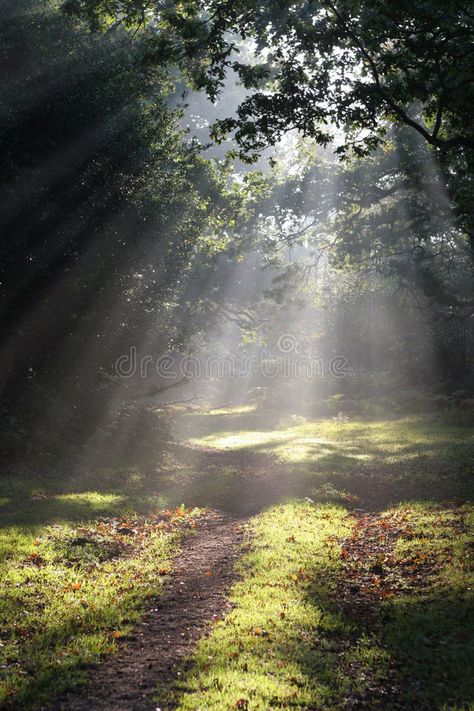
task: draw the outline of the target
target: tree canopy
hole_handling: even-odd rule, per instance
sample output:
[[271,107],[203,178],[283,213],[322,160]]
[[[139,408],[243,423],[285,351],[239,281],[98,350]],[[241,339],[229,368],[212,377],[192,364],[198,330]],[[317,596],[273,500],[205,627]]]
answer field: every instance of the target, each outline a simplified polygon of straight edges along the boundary
[[[296,129],[326,145],[334,136],[334,128],[348,132],[341,151],[350,146],[358,153],[366,151],[377,145],[385,133],[387,120],[410,126],[430,144],[444,152],[453,149],[470,151],[474,148],[472,113],[474,59],[472,50],[473,16],[470,5],[462,0],[452,0],[442,5],[433,1],[385,3],[380,0],[265,2],[161,2],[154,0],[132,0],[128,2],[102,2],[98,0],[73,0],[65,3],[66,10],[84,16],[93,27],[107,27],[116,20],[125,23],[133,34],[142,31],[148,42],[147,61],[161,66],[175,64],[187,70],[196,86],[205,87],[213,98],[222,87],[227,69],[235,69],[246,87],[255,90],[239,105],[238,116],[219,122],[215,133],[234,131],[236,140],[244,151],[259,149],[278,140],[285,131]],[[252,60],[240,61],[238,43],[250,41],[254,50]]]

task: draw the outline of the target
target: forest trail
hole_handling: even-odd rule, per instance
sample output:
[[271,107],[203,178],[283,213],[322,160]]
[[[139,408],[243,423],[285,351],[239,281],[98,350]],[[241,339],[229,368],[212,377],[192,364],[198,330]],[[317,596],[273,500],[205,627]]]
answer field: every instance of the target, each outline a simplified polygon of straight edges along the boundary
[[[260,671],[239,663],[239,655],[259,665],[266,656],[259,646],[275,637],[277,649],[289,649],[285,658],[277,659],[268,680],[282,674],[281,684],[295,684],[294,695],[318,681],[318,675],[284,677],[293,654],[306,654],[323,669],[328,666],[327,697],[320,707],[368,709],[387,708],[394,710],[432,708],[430,699],[417,702],[422,686],[407,690],[405,644],[412,664],[412,630],[426,627],[426,634],[417,639],[418,673],[428,675],[426,682],[429,693],[447,694],[451,672],[440,655],[439,669],[424,664],[423,643],[429,646],[427,660],[431,658],[433,640],[453,639],[457,652],[449,661],[458,671],[458,647],[466,640],[464,603],[452,599],[446,630],[433,635],[425,601],[430,594],[434,621],[438,625],[445,598],[432,584],[454,560],[464,561],[463,537],[469,536],[465,509],[456,500],[424,509],[408,505],[385,509],[346,507],[348,525],[342,538],[337,532],[337,509],[314,507],[297,492],[291,492],[291,468],[270,454],[258,451],[223,449],[178,443],[176,450],[176,478],[169,486],[182,486],[183,476],[192,479],[186,494],[192,498],[195,487],[203,487],[213,504],[197,519],[194,533],[183,537],[180,553],[176,556],[162,593],[152,601],[140,624],[119,644],[117,653],[92,670],[88,684],[64,695],[52,705],[59,711],[169,711],[174,708],[219,708],[223,697],[227,708],[248,708],[248,696]],[[229,594],[240,574],[235,565],[246,552],[250,526],[261,511],[266,522],[255,535],[260,564],[266,572],[270,568],[259,556],[268,551],[273,580],[270,599],[283,590],[280,615],[258,595],[269,584],[259,571],[252,573],[254,589],[242,606],[242,590],[232,603]],[[307,631],[294,650],[283,628],[292,624],[287,598],[304,607],[298,630],[314,607],[325,610],[326,620],[340,619],[339,626],[329,623]],[[207,669],[223,657],[232,673],[215,691],[207,676]],[[240,622],[238,646],[227,645],[221,629],[232,628],[231,639],[235,637],[235,613],[249,617]],[[408,627],[389,618],[398,603],[414,619]],[[210,644],[203,660],[192,656],[201,640],[208,637]],[[234,679],[243,677],[244,693],[235,701]],[[459,552],[452,550],[451,536],[459,537]],[[390,649],[389,637],[396,633],[401,639]],[[331,596],[325,588],[325,579],[335,583]],[[299,519],[298,506],[307,507]],[[265,603],[272,611],[266,619]]]
[[116,655],[94,670],[90,682],[85,688],[67,695],[54,706],[62,711],[145,711],[169,707],[167,701],[173,694],[174,683],[178,680],[183,661],[214,622],[223,616],[230,606],[226,596],[235,577],[235,563],[239,556],[244,532],[244,520],[225,514],[211,513],[203,517],[194,535],[186,537],[180,553],[174,562],[172,573],[162,593],[145,615],[141,623],[127,639]]
[[209,448],[185,446],[181,454],[198,458],[200,467],[207,469],[233,467],[239,472],[241,489],[239,497],[226,496],[219,510],[211,510],[198,520],[195,533],[184,538],[180,552],[172,564],[172,571],[163,591],[143,617],[140,625],[128,636],[116,655],[94,669],[87,685],[65,695],[55,704],[55,709],[62,711],[141,711],[173,708],[175,686],[185,668],[185,661],[190,655],[198,642],[231,607],[227,595],[236,577],[235,564],[240,556],[247,521],[266,506],[281,499],[283,494],[282,485],[273,475],[279,463],[267,455],[239,452],[221,451]]

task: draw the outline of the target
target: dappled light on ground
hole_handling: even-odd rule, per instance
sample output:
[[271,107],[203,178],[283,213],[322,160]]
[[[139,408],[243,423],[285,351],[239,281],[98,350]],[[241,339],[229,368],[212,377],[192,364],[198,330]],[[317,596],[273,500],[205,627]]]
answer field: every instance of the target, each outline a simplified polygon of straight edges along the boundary
[[406,498],[437,499],[452,496],[469,496],[471,486],[469,474],[474,443],[474,434],[471,428],[445,425],[436,418],[417,416],[379,420],[359,419],[340,421],[336,418],[312,420],[299,417],[283,417],[277,413],[263,409],[244,413],[209,413],[204,417],[185,414],[179,430],[192,448],[188,464],[203,472],[206,459],[212,457],[208,450],[221,453],[220,464],[225,462],[227,452],[229,464],[240,454],[266,457],[284,466],[274,466],[274,473],[289,494],[310,496],[315,499],[356,505],[364,502],[373,505]]
[[[202,509],[216,509],[249,522],[247,551],[239,568],[242,578],[231,595],[237,607],[199,647],[188,675],[166,692],[181,707],[263,709],[294,704],[341,708],[350,701],[354,708],[429,708],[435,697],[447,703],[472,700],[466,643],[472,584],[468,555],[472,533],[470,508],[462,502],[472,497],[471,466],[474,450],[474,434],[470,428],[448,426],[434,418],[418,416],[382,420],[333,418],[312,420],[253,407],[208,411],[176,411],[176,432],[180,440],[169,444],[169,454],[154,467],[112,469],[104,467],[62,478],[18,477],[6,483],[0,510],[0,551],[4,597],[1,610],[7,622],[2,639],[5,670],[3,689],[5,700],[21,700],[22,709],[85,678],[84,668],[114,651],[116,643],[139,617],[148,596],[158,594],[182,532],[191,533]],[[410,668],[416,667],[420,685],[410,682]],[[405,500],[403,508],[386,508]]]
[[[216,625],[210,637],[200,644],[188,674],[174,687],[179,709],[263,709],[299,707],[403,710],[407,709],[456,708],[474,700],[474,686],[471,673],[473,660],[468,641],[472,633],[472,571],[464,562],[472,540],[472,523],[465,510],[442,509],[426,505],[407,506],[371,516],[350,514],[332,506],[315,507],[306,503],[291,503],[269,509],[254,520],[249,530],[255,538],[239,567],[243,579],[233,589],[234,611]],[[366,526],[372,527],[366,539]]]

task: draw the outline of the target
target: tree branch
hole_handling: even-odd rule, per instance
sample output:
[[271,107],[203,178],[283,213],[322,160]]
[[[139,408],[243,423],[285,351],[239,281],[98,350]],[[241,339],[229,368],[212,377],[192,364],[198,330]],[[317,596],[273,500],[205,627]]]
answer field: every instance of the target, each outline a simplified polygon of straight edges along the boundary
[[444,150],[457,145],[474,146],[474,141],[461,136],[456,136],[450,139],[439,139],[438,134],[441,123],[444,106],[444,101],[439,102],[435,126],[432,134],[423,126],[408,115],[404,108],[398,105],[396,101],[391,97],[382,84],[379,72],[375,61],[364,46],[359,38],[350,28],[344,18],[331,0],[323,0],[323,2],[332,12],[345,33],[353,42],[370,68],[375,84],[377,91],[390,108],[398,117],[402,122],[416,130],[429,144]]

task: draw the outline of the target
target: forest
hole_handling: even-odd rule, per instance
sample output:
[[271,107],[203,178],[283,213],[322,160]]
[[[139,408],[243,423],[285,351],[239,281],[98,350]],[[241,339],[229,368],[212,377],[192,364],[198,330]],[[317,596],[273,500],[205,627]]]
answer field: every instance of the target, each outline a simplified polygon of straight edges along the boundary
[[474,6],[467,0],[266,0],[4,0],[0,5],[0,184],[0,367],[0,708],[12,711],[275,711],[280,708],[313,711],[474,711]]

